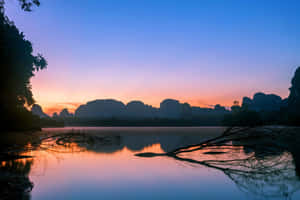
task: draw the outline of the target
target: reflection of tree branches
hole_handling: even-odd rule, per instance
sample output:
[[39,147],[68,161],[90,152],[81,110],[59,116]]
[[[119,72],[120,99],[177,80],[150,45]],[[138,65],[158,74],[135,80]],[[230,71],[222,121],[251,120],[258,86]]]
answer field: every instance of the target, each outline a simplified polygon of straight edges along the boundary
[[121,136],[103,136],[99,135],[82,133],[78,132],[70,132],[66,133],[62,133],[54,135],[51,135],[44,138],[41,138],[41,143],[40,141],[39,149],[42,150],[51,151],[61,153],[71,153],[84,151],[90,148],[98,146],[102,146],[111,145],[115,143],[119,143],[120,137]]
[[282,141],[278,142],[276,138],[282,134],[282,130],[275,130],[268,128],[255,129],[245,128],[230,128],[221,135],[217,137],[204,141],[198,144],[179,148],[164,154],[159,154],[148,152],[135,155],[144,157],[165,156],[171,157],[177,160],[193,164],[204,166],[222,171],[225,174],[237,185],[240,190],[260,198],[284,198],[289,199],[294,192],[300,189],[300,184],[299,179],[296,175],[292,155],[282,146]]
[[[291,156],[287,153],[283,153],[282,155],[278,156],[270,157],[266,158],[262,161],[257,162],[255,158],[248,160],[249,165],[248,169],[244,169],[240,171],[236,171],[226,170],[224,172],[230,179],[234,181],[239,188],[243,191],[251,194],[256,196],[270,198],[290,198],[293,193],[299,189],[299,181],[295,174]],[[257,163],[253,166],[252,162]]]
[[[294,192],[300,188],[299,181],[295,173],[295,160],[297,153],[297,148],[293,150],[297,145],[291,148],[286,148],[292,145],[284,140],[287,138],[292,141],[296,138],[281,129],[261,128],[230,128],[221,135],[217,137],[206,140],[198,144],[182,147],[166,153],[142,153],[136,155],[146,157],[161,156],[165,156],[173,158],[182,163],[192,164],[194,166],[203,166],[219,170],[228,176],[231,180],[235,182],[239,189],[243,191],[259,197],[274,198],[289,198]],[[24,151],[41,150],[54,155],[59,155],[55,153],[70,153],[83,151],[99,147],[116,145],[120,145],[120,136],[105,135],[100,135],[76,132],[69,132],[67,133],[53,134],[42,137],[36,142],[24,147]],[[15,152],[11,151],[8,153],[12,154]]]

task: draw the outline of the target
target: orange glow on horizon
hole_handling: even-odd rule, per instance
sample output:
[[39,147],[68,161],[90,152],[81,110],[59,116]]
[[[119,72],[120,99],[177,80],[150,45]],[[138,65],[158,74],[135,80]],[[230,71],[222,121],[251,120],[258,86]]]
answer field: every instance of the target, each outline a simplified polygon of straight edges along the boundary
[[[102,75],[101,78],[95,76],[101,72],[96,70],[91,74],[86,74],[84,78],[78,79],[65,77],[71,77],[71,71],[63,71],[58,74],[54,67],[40,72],[32,80],[32,90],[36,103],[40,105],[45,113],[51,115],[55,112],[59,113],[62,109],[67,108],[69,112],[74,113],[78,106],[97,99],[113,99],[121,101],[125,104],[134,100],[139,100],[154,107],[159,107],[161,102],[165,99],[174,99],[178,100],[182,103],[188,103],[192,106],[198,106],[204,108],[211,108],[217,104],[227,107],[231,107],[236,99],[241,103],[244,96],[252,97],[255,93],[260,92],[276,94],[284,98],[288,96],[288,83],[286,87],[271,88],[267,85],[263,86],[258,82],[253,83],[248,80],[249,84],[241,84],[230,79],[209,79],[205,76],[195,80],[182,77],[177,74],[169,78],[170,74],[165,74],[168,79],[149,77],[149,79],[143,74],[132,77],[127,74],[121,77],[117,77],[110,73]],[[163,73],[158,76],[162,77]]]
[[58,115],[63,109],[67,108],[69,112],[74,113],[77,108],[84,103],[75,102],[77,103],[71,102],[66,102],[64,103],[48,104],[41,104],[42,107],[44,112],[49,115],[52,115],[56,112]]
[[[74,113],[79,106],[88,103],[86,102],[78,102],[50,103],[45,102],[45,103],[37,101],[37,105],[38,104],[42,107],[43,111],[44,112],[49,115],[53,115],[55,112],[59,114],[62,110],[66,108],[69,112]],[[223,106],[228,107],[232,106],[232,101],[222,101],[224,102],[216,101],[210,101],[213,103],[209,104],[205,102],[210,102],[208,101],[203,101],[198,99],[184,100],[173,98],[172,99],[180,100],[180,103],[189,103],[191,107],[192,106],[195,106],[203,108],[213,108],[214,105],[219,104]],[[140,100],[146,104],[159,108],[160,104],[160,102],[167,98],[165,98],[158,102],[149,103],[151,104],[146,103],[146,101]],[[130,101],[122,101],[125,105],[132,100],[128,100]],[[89,100],[92,101],[96,99],[94,99]],[[118,99],[114,99],[119,101],[121,101]],[[104,98],[102,99],[106,99],[108,98]]]
[[288,90],[269,90],[266,88],[261,88],[255,87],[248,89],[246,89],[238,85],[236,87],[230,86],[227,87],[215,84],[211,84],[211,87],[205,87],[200,85],[199,88],[192,88],[192,86],[180,87],[176,85],[172,88],[168,88],[166,85],[162,86],[152,86],[148,88],[135,88],[130,85],[107,85],[107,87],[103,86],[95,87],[96,83],[84,85],[73,86],[60,86],[65,84],[54,83],[51,85],[47,84],[44,79],[36,77],[32,80],[34,98],[36,99],[36,103],[40,105],[46,114],[51,115],[55,112],[59,113],[62,109],[67,108],[72,114],[81,105],[97,99],[114,99],[123,102],[125,105],[129,102],[135,100],[139,100],[148,105],[151,105],[158,108],[164,99],[175,99],[183,103],[188,103],[192,106],[196,106],[204,108],[212,108],[214,105],[219,104],[226,107],[231,107],[236,99],[241,104],[243,96],[253,97],[254,94],[258,92],[263,92],[269,94],[271,93],[279,95],[283,98],[288,97]]

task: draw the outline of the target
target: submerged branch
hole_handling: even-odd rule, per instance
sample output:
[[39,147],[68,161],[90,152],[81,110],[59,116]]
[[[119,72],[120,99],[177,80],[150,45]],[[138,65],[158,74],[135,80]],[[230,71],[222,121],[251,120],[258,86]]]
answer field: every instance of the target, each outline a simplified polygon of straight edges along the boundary
[[293,155],[287,150],[287,146],[290,149],[297,145],[294,138],[296,134],[292,134],[282,129],[274,129],[267,127],[263,127],[253,128],[250,127],[246,128],[229,128],[221,135],[204,141],[200,143],[178,148],[172,151],[160,154],[148,152],[136,154],[135,155],[141,157],[148,157],[165,156],[180,161],[188,163],[207,167],[221,171],[225,174],[237,185],[240,190],[250,194],[268,198],[277,197],[283,197],[288,199],[292,194],[300,188],[300,183],[295,171],[295,165],[293,160],[294,154]]

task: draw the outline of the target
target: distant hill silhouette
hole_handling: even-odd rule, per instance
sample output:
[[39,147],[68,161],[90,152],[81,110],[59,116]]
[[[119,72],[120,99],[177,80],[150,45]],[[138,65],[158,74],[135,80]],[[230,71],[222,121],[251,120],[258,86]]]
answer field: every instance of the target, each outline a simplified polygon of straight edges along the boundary
[[171,99],[165,99],[167,100],[163,100],[160,104],[159,115],[159,117],[164,118],[174,118],[176,119],[181,117],[183,113],[182,114],[183,109],[183,105],[179,103],[179,101]]
[[68,109],[64,108],[66,109],[64,109],[59,113],[58,117],[63,118],[72,118],[73,116],[73,114],[71,113],[69,113]]
[[253,98],[245,97],[243,98],[242,107],[244,107],[248,109],[249,110],[260,112],[263,111],[278,111],[283,107],[287,106],[287,104],[286,100],[281,100],[283,99],[279,96],[274,94],[265,94],[261,92],[257,92],[259,93],[254,94]]
[[290,93],[288,98],[284,99],[277,95],[273,94],[265,94],[260,92],[255,94],[252,99],[244,96],[241,107],[236,100],[231,108],[231,113],[225,115],[224,119],[223,124],[229,126],[243,126],[256,125],[275,124],[299,126],[300,124],[300,67],[298,67],[291,82]]
[[153,107],[149,105],[144,104],[142,101],[131,101],[126,105],[125,112],[125,116],[128,118],[134,119],[145,118],[151,119],[156,117],[158,114],[159,109]]
[[121,102],[116,100],[110,99],[106,99],[104,100],[97,100],[91,101],[84,105],[79,106],[76,110],[75,113],[75,117],[78,118],[92,118],[103,119],[107,118],[120,117],[124,116],[125,109],[125,105]]
[[153,119],[157,118],[162,119],[190,119],[198,117],[211,112],[211,113],[224,114],[230,112],[218,104],[214,109],[203,108],[197,107],[192,107],[187,103],[180,103],[178,100],[170,99],[163,100],[160,104],[160,108],[156,108],[145,104],[141,101],[131,101],[126,105],[119,101],[111,99],[105,99],[103,100],[97,100],[91,101],[86,104],[80,106],[76,109],[75,114],[75,118],[84,119],[82,118],[97,119],[109,119],[113,118],[118,119]]
[[[52,118],[58,122],[62,122],[67,125],[71,125],[110,126],[187,126],[208,125],[247,126],[269,124],[283,124],[300,125],[300,68],[298,68],[292,80],[291,92],[288,98],[284,99],[275,94],[267,94],[260,92],[254,94],[252,98],[248,97],[243,97],[241,106],[236,100],[230,110],[218,104],[211,108],[203,108],[189,105],[188,103],[182,103],[174,99],[166,99],[161,102],[159,108],[154,107],[137,100],[132,101],[126,104],[120,101],[112,99],[101,99],[90,101],[85,104],[81,105],[76,109],[74,114],[70,113],[65,107],[59,114],[54,113]],[[39,105],[35,104],[32,108],[32,113],[42,118],[50,118],[44,113]]]
[[58,112],[54,112],[52,116],[52,118],[54,118],[55,119],[59,117],[60,116],[56,113]]
[[40,117],[41,118],[49,118],[49,116],[43,112],[43,111],[40,105],[36,104],[34,104],[31,109],[32,114],[33,114]]

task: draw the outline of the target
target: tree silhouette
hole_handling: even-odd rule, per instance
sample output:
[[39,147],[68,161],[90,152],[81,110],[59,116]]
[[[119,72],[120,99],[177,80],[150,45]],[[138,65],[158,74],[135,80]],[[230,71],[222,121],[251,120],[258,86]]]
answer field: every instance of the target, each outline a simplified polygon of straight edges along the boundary
[[288,98],[288,119],[290,124],[293,124],[300,125],[300,67],[298,67],[291,82],[292,85],[290,89],[290,94]]
[[[24,11],[32,11],[32,7],[35,6],[40,6],[40,1],[38,0],[18,0],[21,7]],[[5,0],[0,0],[0,8],[3,13],[4,10]]]
[[[41,54],[33,55],[33,50],[31,42],[25,39],[24,33],[20,32],[13,22],[9,20],[5,13],[4,5],[6,1],[0,0],[0,51],[1,69],[0,90],[1,94],[0,103],[0,112],[6,116],[5,126],[8,122],[15,124],[23,118],[26,117],[30,117],[30,113],[26,113],[25,106],[31,106],[34,102],[33,95],[31,89],[30,78],[34,76],[34,73],[45,68],[47,66],[47,62]],[[22,9],[30,12],[33,5],[39,6],[39,1],[35,0],[27,1],[29,0],[19,0]],[[21,117],[15,115],[22,115]]]

